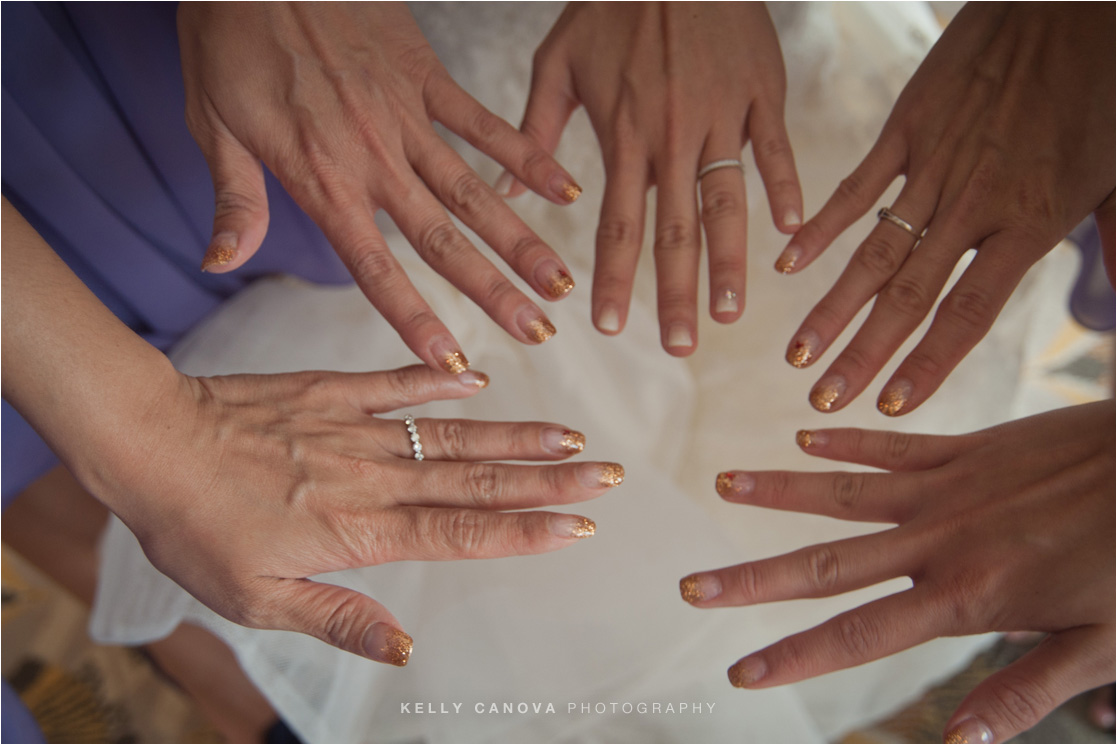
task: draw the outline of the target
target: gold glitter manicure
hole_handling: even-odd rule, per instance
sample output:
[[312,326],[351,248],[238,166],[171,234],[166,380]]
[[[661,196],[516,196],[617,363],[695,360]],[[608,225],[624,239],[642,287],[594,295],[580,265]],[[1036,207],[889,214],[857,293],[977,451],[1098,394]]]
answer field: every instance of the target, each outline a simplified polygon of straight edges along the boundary
[[776,263],[776,267],[779,272],[785,274],[789,274],[794,270],[798,256],[790,255],[792,256],[781,256]]
[[732,473],[728,472],[722,472],[717,475],[716,482],[716,490],[718,494],[724,497],[733,494],[733,483],[734,477]]
[[490,383],[490,379],[488,375],[482,372],[473,371],[475,378],[471,382],[479,388],[486,388]]
[[877,407],[880,412],[891,417],[897,416],[904,408],[908,403],[911,392],[911,384],[905,380],[895,382],[887,389],[882,393],[877,403]]
[[441,361],[443,368],[448,372],[455,374],[460,374],[466,371],[469,366],[469,362],[463,353],[459,351],[455,351],[445,354]]
[[585,435],[576,431],[564,430],[560,446],[565,452],[572,453],[582,452],[585,445]]
[[236,255],[235,249],[226,245],[214,245],[207,250],[200,268],[204,272],[216,267],[227,265],[235,259]]
[[842,393],[844,389],[844,385],[836,382],[830,382],[825,384],[821,384],[811,391],[809,399],[812,406],[817,410],[824,412],[830,411],[835,403]]
[[381,650],[384,661],[399,667],[407,666],[413,647],[413,639],[406,633],[400,630],[393,629],[388,632],[384,647]]
[[573,183],[567,182],[561,188],[561,195],[567,202],[572,203],[578,199],[582,192],[581,187]]
[[803,368],[813,359],[813,352],[811,346],[808,342],[801,340],[797,340],[787,355],[787,361],[793,366],[797,368]]
[[613,487],[620,486],[623,482],[625,474],[624,468],[621,465],[614,463],[601,464],[599,477],[599,481],[602,486]]
[[809,448],[813,442],[813,433],[808,430],[799,430],[796,434],[796,441],[799,446],[805,448]]
[[596,529],[596,524],[591,520],[587,518],[581,518],[578,522],[571,530],[571,537],[582,539],[594,536]]
[[543,343],[553,336],[556,332],[555,328],[547,319],[536,319],[529,322],[525,331],[528,337],[536,343]]
[[705,599],[698,576],[692,575],[680,580],[679,585],[682,598],[690,604],[694,604]]
[[546,288],[549,295],[555,299],[561,298],[567,295],[575,286],[574,280],[564,271],[560,269],[548,279],[547,287]]

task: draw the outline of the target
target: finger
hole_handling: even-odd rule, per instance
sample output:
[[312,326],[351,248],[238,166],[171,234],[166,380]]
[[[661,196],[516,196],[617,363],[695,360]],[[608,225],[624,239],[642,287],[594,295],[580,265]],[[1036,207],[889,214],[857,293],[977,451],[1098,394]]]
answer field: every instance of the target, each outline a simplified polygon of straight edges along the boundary
[[[536,344],[548,340],[556,331],[545,314],[478,251],[453,223],[440,204],[418,178],[406,178],[408,186],[388,199],[387,208],[393,219],[424,261],[472,300],[513,337],[524,343]],[[489,189],[470,172],[474,184],[479,188]],[[467,190],[473,186],[462,186]]]
[[[492,157],[507,168],[517,179],[537,193],[557,204],[569,204],[577,199],[582,190],[570,174],[557,163],[550,154],[555,149],[524,134],[485,108],[446,75],[438,75],[423,89],[428,109],[438,121],[465,139],[474,147]],[[573,110],[573,105],[566,103],[569,107],[560,123],[564,124]]]
[[1094,213],[1096,225],[1101,241],[1103,260],[1108,278],[1112,287],[1115,283],[1115,266],[1117,266],[1117,259],[1115,259],[1115,247],[1117,247],[1117,216],[1115,216],[1115,203],[1114,192],[1112,191]]
[[793,152],[780,108],[756,101],[750,109],[748,122],[749,134],[758,170],[764,182],[774,223],[779,230],[786,233],[792,233],[798,230],[802,224],[803,205],[801,188],[796,169]]
[[483,462],[466,464],[424,460],[410,471],[412,480],[404,503],[413,506],[431,506],[489,510],[525,509],[549,505],[575,503],[598,497],[623,482],[624,469],[616,463],[574,463],[544,466],[525,466]]
[[[717,322],[728,323],[737,320],[743,312],[747,282],[747,199],[742,169],[726,166],[707,173],[699,182],[701,197],[701,220],[705,231],[709,262],[710,314]],[[699,162],[705,164],[740,156],[739,136],[719,137],[711,136]]]
[[878,400],[878,408],[888,415],[900,415],[914,410],[932,395],[951,372],[988,331],[1011,294],[1029,267],[1019,259],[1023,238],[1000,233],[983,242],[976,256],[961,278],[940,302],[931,325],[924,337],[898,367],[884,388]]
[[697,343],[697,290],[700,253],[700,240],[696,198],[697,153],[692,157],[679,156],[669,153],[656,165],[656,231],[653,251],[656,269],[657,303],[662,346],[672,356],[688,356],[695,350]]
[[938,436],[911,434],[900,432],[844,428],[840,429],[802,430],[796,434],[797,444],[808,454],[832,460],[858,464],[890,471],[921,471],[936,468],[973,449],[973,440],[968,436]]
[[269,221],[269,210],[263,171],[260,161],[239,143],[228,131],[222,127],[211,135],[198,140],[203,145],[203,153],[209,165],[214,186],[216,207],[212,235],[201,265],[201,270],[212,273],[226,273],[240,267],[258,250],[266,234]]
[[597,229],[595,242],[596,250],[592,298],[593,318],[596,328],[603,333],[612,335],[621,332],[626,322],[637,263],[643,240],[646,196],[649,184],[647,162],[643,153],[631,147],[622,146],[613,154],[606,155],[606,182],[599,225]]
[[945,741],[996,743],[1004,742],[1029,729],[1064,702],[1079,693],[1113,681],[1113,626],[1086,626],[1052,634],[1022,658],[989,676],[965,698],[947,724]]
[[538,294],[550,300],[556,300],[566,296],[575,287],[569,271],[557,254],[538,237],[492,189],[488,187],[460,157],[440,139],[432,134],[425,145],[414,153],[412,162],[419,175],[431,188],[436,197],[483,240],[496,251],[515,272],[531,284]]
[[923,494],[919,480],[894,474],[834,472],[828,473],[809,473],[785,471],[728,471],[718,475],[716,485],[719,495],[727,501],[788,511],[815,514],[854,521],[898,523],[904,521]]
[[923,593],[916,589],[910,589],[875,601],[839,615],[814,628],[784,639],[737,662],[728,671],[730,681],[734,686],[760,689],[794,682],[865,663],[917,645],[940,635],[937,622],[929,611]]
[[[851,341],[832,362],[811,394],[811,401],[820,400],[826,386],[839,388],[844,392],[829,401],[829,411],[839,410],[859,395],[909,336],[923,322],[968,246],[965,237],[945,231],[930,235],[910,254],[897,271],[880,289],[868,316]],[[901,393],[880,402],[879,409],[889,415],[896,415],[904,408],[906,400]]]
[[[788,362],[798,368],[806,367],[815,361],[844,329],[865,304],[892,278],[908,258],[916,244],[917,238],[888,220],[880,220],[853,254],[850,261],[834,285],[809,313],[790,343],[786,356]],[[914,188],[905,188],[895,202],[894,212],[915,225],[916,230],[929,219],[934,207],[935,199],[915,194]]]
[[[554,424],[534,422],[518,422],[510,423],[455,419],[414,419],[425,460],[471,461],[492,460],[553,460],[564,459],[581,452],[585,445],[585,437],[582,433]],[[406,437],[402,422],[383,420],[378,438],[385,450],[398,457],[411,458],[414,453],[411,440]]]
[[270,579],[266,590],[275,593],[269,604],[275,608],[273,617],[251,626],[304,633],[342,650],[379,662],[402,667],[408,663],[412,649],[412,638],[400,629],[400,623],[381,604],[361,593],[334,585],[320,583],[305,579]]
[[448,560],[481,559],[537,554],[558,550],[595,534],[596,526],[593,521],[581,516],[536,511],[508,513],[470,509],[450,508],[400,507],[386,522],[382,542],[403,560]]
[[904,143],[897,138],[882,135],[851,175],[844,179],[819,213],[800,228],[776,261],[775,268],[782,273],[794,273],[806,267],[832,243],[838,236],[876,204],[877,200],[893,180],[902,173],[906,157]]
[[418,405],[435,400],[457,399],[471,396],[489,385],[490,379],[485,373],[469,370],[453,376],[448,376],[442,371],[423,366],[415,365],[393,370],[367,373],[330,373],[335,379],[340,391],[346,396],[353,406],[368,415],[394,411],[406,406]]
[[749,605],[784,600],[832,596],[875,584],[905,573],[903,567],[910,557],[896,552],[896,541],[876,536],[867,536],[808,547],[785,555],[691,575],[679,582],[683,598],[692,604],[705,608]]

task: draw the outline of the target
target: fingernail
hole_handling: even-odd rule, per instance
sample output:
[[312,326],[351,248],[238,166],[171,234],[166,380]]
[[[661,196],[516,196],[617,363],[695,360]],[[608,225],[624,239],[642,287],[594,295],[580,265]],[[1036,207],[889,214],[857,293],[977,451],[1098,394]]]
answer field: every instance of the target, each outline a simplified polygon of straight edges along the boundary
[[798,227],[803,223],[800,214],[795,209],[790,209],[784,213],[783,224],[788,227]]
[[615,308],[608,306],[601,311],[597,322],[597,326],[599,330],[610,333],[617,333],[620,329],[620,323],[619,314]]
[[552,192],[568,203],[572,203],[578,199],[582,192],[582,188],[578,185],[563,175],[559,174],[552,178],[550,185]]
[[796,442],[801,448],[806,449],[821,447],[826,445],[829,441],[829,437],[825,432],[808,430],[799,430],[796,434]]
[[230,232],[222,232],[212,238],[209,246],[203,258],[201,268],[202,272],[209,272],[211,269],[229,264],[236,258],[237,234]]
[[621,465],[614,463],[588,463],[579,468],[579,478],[583,485],[589,488],[614,487],[618,486],[623,482],[625,473],[624,469]]
[[682,598],[692,605],[705,600],[713,599],[720,595],[722,588],[720,580],[713,574],[693,574],[680,580],[679,587]]
[[746,657],[729,668],[728,673],[729,680],[734,687],[742,688],[754,684],[762,679],[767,673],[767,666],[763,659],[756,657]]
[[513,175],[508,171],[504,170],[493,185],[494,191],[503,198],[508,197],[511,192],[515,179]]
[[891,382],[882,392],[878,400],[877,407],[880,412],[888,416],[896,416],[900,414],[907,404],[913,391],[913,385],[908,379],[900,378]]
[[379,622],[372,625],[365,631],[362,643],[365,655],[374,660],[400,667],[406,666],[412,651],[413,641],[411,637],[404,632],[385,623]]
[[715,307],[715,312],[720,313],[737,313],[739,309],[738,297],[737,293],[729,289],[725,289],[718,298]]
[[464,354],[460,351],[452,338],[442,337],[434,341],[431,346],[432,354],[439,362],[445,371],[456,375],[464,373],[469,368],[469,363]]
[[793,243],[785,248],[775,263],[775,267],[778,272],[785,274],[792,273],[803,254],[802,248]]
[[799,334],[790,345],[786,355],[786,361],[796,368],[804,368],[812,361],[821,345],[821,340],[813,330],[806,330]]
[[537,267],[535,273],[537,281],[544,289],[548,296],[555,300],[566,296],[575,286],[574,280],[556,260],[544,260]]
[[676,348],[688,348],[693,346],[693,338],[688,327],[680,324],[669,326],[667,337],[667,347]]
[[740,472],[723,472],[718,474],[716,481],[716,490],[721,497],[726,498],[746,496],[755,489],[755,478],[748,474]]
[[840,375],[832,375],[819,381],[811,391],[809,398],[811,405],[820,412],[829,412],[841,396],[845,393],[847,386],[845,378]]
[[585,436],[581,432],[552,427],[545,428],[541,438],[544,449],[554,454],[567,455],[582,452],[585,445]]
[[489,376],[482,372],[472,371],[465,371],[456,377],[457,381],[461,384],[467,387],[486,388],[490,382]]
[[944,739],[944,744],[992,744],[994,738],[990,728],[978,718],[974,717],[964,720],[948,732]]
[[575,538],[582,539],[591,537],[595,534],[596,526],[594,522],[588,518],[571,515],[554,514],[549,521],[549,528],[554,535],[564,538]]
[[538,344],[546,341],[553,336],[556,332],[554,325],[536,309],[532,308],[527,319],[521,320],[521,327],[527,337],[533,342]]

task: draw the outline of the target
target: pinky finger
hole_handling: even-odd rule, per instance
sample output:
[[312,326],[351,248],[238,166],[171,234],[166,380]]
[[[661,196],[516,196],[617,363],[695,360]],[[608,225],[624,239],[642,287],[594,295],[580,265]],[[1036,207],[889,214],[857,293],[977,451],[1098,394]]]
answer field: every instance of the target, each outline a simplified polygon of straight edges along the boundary
[[1060,632],[1052,635],[1022,658],[987,678],[967,696],[950,720],[945,737],[946,744],[963,743],[999,744],[1032,727],[1070,697],[1113,680],[1114,652],[1112,626],[1087,626]]
[[792,233],[801,227],[803,210],[801,186],[798,177],[791,145],[782,116],[767,106],[755,104],[749,115],[749,133],[758,170],[764,182],[774,223],[781,232]]

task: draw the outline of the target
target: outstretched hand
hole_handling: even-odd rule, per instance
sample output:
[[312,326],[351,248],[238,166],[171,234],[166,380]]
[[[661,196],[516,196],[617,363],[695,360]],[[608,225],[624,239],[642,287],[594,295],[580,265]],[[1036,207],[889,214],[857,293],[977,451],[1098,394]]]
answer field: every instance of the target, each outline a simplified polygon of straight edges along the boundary
[[968,4],[954,19],[904,90],[873,149],[816,216],[795,235],[776,265],[786,273],[807,267],[843,231],[872,208],[895,177],[905,176],[905,185],[890,209],[904,223],[880,219],[832,288],[805,318],[788,347],[787,360],[797,368],[815,363],[867,302],[876,297],[872,311],[847,347],[833,361],[811,391],[810,401],[818,411],[837,411],[858,396],[929,313],[959,260],[972,248],[978,252],[955,286],[942,299],[928,332],[883,387],[877,406],[886,415],[906,414],[927,400],[988,329],[1027,270],[1094,211],[1110,258],[1114,247],[1115,126],[1114,111],[1114,7],[1110,4]]
[[697,344],[697,289],[702,225],[709,245],[710,316],[721,322],[734,322],[743,312],[746,283],[747,201],[742,173],[737,167],[721,167],[698,179],[700,169],[715,162],[740,158],[743,146],[751,140],[758,169],[765,182],[775,226],[790,233],[801,224],[802,198],[783,118],[785,79],[779,44],[763,3],[578,3],[569,5],[536,53],[532,87],[521,130],[549,152],[554,152],[568,119],[579,104],[585,106],[603,151],[607,182],[597,235],[592,317],[599,331],[614,335],[624,327],[643,236],[646,192],[656,186],[655,256],[661,341],[667,352],[680,357],[692,353]]
[[541,343],[555,331],[544,313],[473,247],[449,218],[448,209],[485,241],[544,298],[554,301],[574,287],[565,265],[434,131],[435,120],[505,166],[522,182],[556,203],[570,203],[581,192],[571,177],[537,145],[485,108],[452,81],[402,3],[183,3],[178,19],[187,101],[187,123],[212,169],[217,205],[213,234],[202,268],[216,272],[232,271],[250,259],[263,241],[269,220],[262,161],[324,232],[368,298],[425,364],[457,373],[469,366],[457,342],[413,287],[374,223],[374,213],[385,209],[425,261],[481,307],[512,336],[525,343]]
[[1000,631],[1042,631],[1050,634],[1035,650],[982,682],[959,706],[947,728],[970,737],[949,741],[1001,742],[1032,726],[1070,696],[1113,680],[1115,655],[1114,536],[1114,402],[1107,401],[1050,412],[964,436],[928,436],[846,429],[800,432],[799,443],[807,454],[893,471],[888,473],[727,472],[718,476],[718,491],[727,501],[859,521],[897,524],[878,533],[805,548],[786,555],[687,576],[680,584],[684,598],[699,608],[728,607],[799,598],[832,596],[901,576],[909,577],[914,586],[847,612],[741,659],[729,669],[730,680],[739,687],[762,688],[785,684],[874,660],[937,637]]

